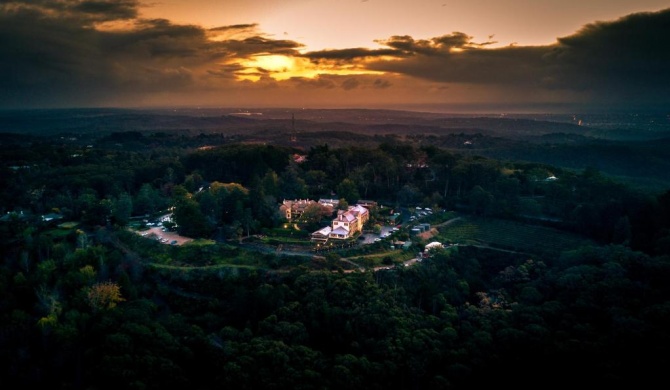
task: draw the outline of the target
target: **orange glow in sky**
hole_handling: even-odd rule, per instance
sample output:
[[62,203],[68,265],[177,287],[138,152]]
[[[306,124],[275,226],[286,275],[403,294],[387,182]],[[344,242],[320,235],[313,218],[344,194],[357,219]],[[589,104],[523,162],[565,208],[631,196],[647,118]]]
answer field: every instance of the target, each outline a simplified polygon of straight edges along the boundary
[[245,0],[192,0],[156,2],[152,0],[143,0],[142,14],[146,17],[168,19],[178,23],[197,24],[207,28],[244,23],[257,23],[260,30],[276,39],[291,39],[305,44],[305,50],[338,49],[356,47],[376,48],[375,40],[384,39],[394,35],[410,35],[416,38],[428,38],[460,31],[472,36],[475,42],[495,41],[497,46],[518,45],[544,45],[554,43],[558,37],[572,34],[584,25],[593,21],[614,19],[631,12],[660,10],[670,5],[667,0],[516,0],[510,1],[490,0],[468,1],[434,0]]
[[326,73],[336,75],[343,75],[384,74],[380,72],[360,69],[354,65],[342,66],[335,67],[321,64],[317,65],[304,58],[298,57],[292,57],[281,55],[256,55],[249,59],[238,62],[246,69],[237,73],[238,80],[259,81],[264,74],[273,79],[279,81],[286,80],[295,77],[300,77],[313,78],[321,74]]
[[668,48],[670,44],[670,5],[667,0],[356,0],[82,0],[54,1],[14,0],[0,3],[0,39],[4,55],[0,59],[0,107],[233,105],[264,106],[364,106],[469,105],[479,107],[563,107],[590,104],[608,107],[614,105],[668,107]]

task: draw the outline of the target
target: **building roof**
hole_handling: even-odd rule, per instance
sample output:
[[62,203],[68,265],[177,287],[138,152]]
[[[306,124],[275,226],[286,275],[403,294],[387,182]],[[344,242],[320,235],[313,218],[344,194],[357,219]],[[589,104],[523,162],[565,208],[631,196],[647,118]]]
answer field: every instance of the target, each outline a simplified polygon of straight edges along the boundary
[[55,220],[59,220],[63,218],[63,215],[61,214],[53,213],[50,213],[42,215],[42,220],[47,222],[50,221]]
[[345,236],[349,234],[349,230],[344,227],[341,226],[331,231],[331,234],[344,235],[346,235]]
[[312,233],[312,235],[321,235],[325,236],[329,235],[332,229],[330,226],[326,226],[326,227]]
[[354,205],[356,206],[352,206],[349,210],[360,214],[364,214],[368,213],[368,209],[360,205]]
[[309,205],[317,203],[316,201],[307,199],[296,199],[294,200],[284,200],[280,206],[280,210],[284,210],[288,208],[289,209],[294,212],[303,212]]
[[367,206],[376,206],[377,204],[377,202],[372,200],[369,200],[361,199],[356,202],[358,205]]
[[351,222],[355,220],[356,220],[356,216],[352,213],[348,211],[343,213],[342,213],[337,216],[337,221],[342,221]]
[[318,200],[318,203],[329,206],[336,207],[339,205],[339,200],[337,199],[325,199],[323,198]]

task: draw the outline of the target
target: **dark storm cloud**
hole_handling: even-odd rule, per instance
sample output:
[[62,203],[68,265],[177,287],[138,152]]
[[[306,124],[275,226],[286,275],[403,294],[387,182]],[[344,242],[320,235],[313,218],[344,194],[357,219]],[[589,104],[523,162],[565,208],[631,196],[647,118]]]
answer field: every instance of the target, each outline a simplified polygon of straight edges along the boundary
[[471,37],[459,32],[427,40],[415,40],[408,36],[395,36],[379,42],[402,52],[402,59],[397,61],[375,61],[367,66],[373,70],[398,73],[439,82],[451,82],[485,84],[538,84],[537,79],[542,79],[543,56],[547,54],[547,49],[531,47],[510,47],[499,49],[479,49],[482,45],[471,41]]
[[15,12],[37,11],[42,17],[75,18],[81,23],[86,23],[133,19],[138,15],[137,9],[140,1],[134,0],[45,0],[4,0],[2,5],[6,11]]
[[377,49],[355,48],[348,49],[327,50],[307,52],[302,56],[315,62],[319,62],[322,60],[348,61],[367,58],[382,57],[389,56],[396,57],[400,57],[404,56],[404,51],[392,49]]
[[457,53],[443,51],[430,56],[418,55],[409,58],[403,61],[378,63],[370,66],[373,70],[392,71],[440,82],[448,82],[482,84],[490,84],[539,85],[543,77],[543,57],[546,53],[546,50],[534,48],[507,48],[492,50],[473,50]]
[[472,37],[460,32],[454,32],[451,34],[445,35],[427,40],[416,40],[411,37],[406,35],[402,36],[394,36],[386,40],[377,40],[376,42],[402,52],[406,55],[412,55],[414,54],[432,56],[449,54],[453,48],[461,50],[475,48],[481,48],[496,43],[494,41],[479,43],[472,41]]
[[260,54],[270,54],[296,56],[299,55],[298,50],[304,46],[304,45],[295,41],[271,39],[257,33],[258,24],[253,23],[249,24],[241,24],[211,28],[206,31],[213,33],[218,36],[223,36],[223,39],[216,39],[217,44],[210,44],[230,56],[237,56],[248,57]]
[[670,9],[655,13],[643,13],[633,14],[613,22],[600,22],[587,25],[575,34],[558,40],[558,44],[546,57],[547,61],[560,69],[561,73],[556,75],[556,84],[560,86],[569,82],[576,83],[584,88],[605,89],[610,91],[633,96],[638,93],[649,92],[665,95],[666,102],[670,96]]
[[398,73],[439,82],[452,83],[488,84],[514,89],[520,87],[548,91],[584,92],[603,101],[624,102],[628,99],[636,99],[640,102],[666,104],[670,103],[670,28],[670,8],[659,12],[633,14],[614,21],[589,24],[571,36],[560,38],[554,45],[526,47],[514,46],[492,49],[480,48],[489,43],[479,44],[471,42],[469,36],[458,32],[429,40],[416,40],[408,36],[395,36],[379,42],[393,49],[403,51],[405,57],[398,61],[376,61],[368,65],[369,69]]
[[[248,58],[258,54],[282,54],[293,55],[301,45],[293,41],[283,40],[274,40],[259,36],[255,36],[242,39],[226,39],[213,41],[208,39],[207,31],[197,26],[191,25],[176,25],[164,19],[139,21],[137,28],[127,31],[104,34],[101,42],[106,52],[114,55],[139,58],[155,59],[177,57],[181,57],[185,64],[206,64],[211,61],[223,58],[238,57]],[[237,26],[215,28],[219,31],[227,31],[245,29]]]
[[[163,19],[144,20],[136,18],[138,2],[129,0],[99,1],[38,1],[11,1],[0,3],[0,49],[0,107],[10,107],[64,105],[117,104],[119,96],[126,94],[140,95],[144,92],[161,89],[172,92],[195,87],[199,77],[233,71],[230,77],[242,70],[231,70],[215,61],[235,57],[250,57],[256,54],[294,54],[301,44],[285,40],[274,40],[259,36],[247,37],[256,25],[250,24],[218,27],[214,32],[192,25],[178,25]],[[101,29],[95,27],[95,22],[126,21],[133,23],[131,28]],[[248,32],[245,39],[226,39],[226,31]],[[214,33],[221,39],[210,40],[208,35]],[[222,81],[226,77],[215,77]]]
[[255,36],[239,40],[229,40],[222,43],[221,45],[237,55],[246,56],[261,53],[275,54],[294,55],[298,55],[297,49],[303,46],[295,41],[287,40],[274,40],[259,36]]
[[111,0],[109,1],[89,1],[73,2],[72,9],[91,16],[100,21],[107,21],[131,19],[137,17],[138,13],[137,11],[138,1],[134,0]]
[[225,79],[234,80],[238,74],[243,72],[247,68],[239,64],[227,64],[218,66],[216,69],[211,69],[206,72],[210,75],[218,78]]
[[379,43],[405,52],[426,55],[438,55],[449,51],[455,47],[459,49],[470,46],[481,46],[472,42],[472,37],[460,32],[455,32],[451,34],[438,37],[428,40],[415,40],[409,36],[394,36],[386,40],[378,40]]
[[164,19],[142,20],[136,29],[110,33],[100,33],[100,48],[112,58],[116,56],[154,59],[161,58],[198,57],[209,52],[206,41],[206,36],[203,30],[196,26],[182,25],[175,25]]
[[213,32],[220,31],[238,31],[253,30],[257,28],[258,28],[258,24],[254,23],[252,24],[241,24],[211,28],[208,30]]
[[0,45],[4,54],[0,57],[0,87],[24,84],[33,85],[52,80],[66,80],[69,74],[74,77],[91,71],[90,66],[97,65],[96,59],[100,54],[96,44],[98,36],[80,24],[71,23],[69,18],[61,18],[47,17],[44,11],[33,8],[19,7],[0,13]]
[[[536,98],[550,95],[554,100],[588,97],[601,102],[670,105],[670,9],[657,12],[632,14],[614,21],[592,23],[551,45],[527,47],[519,46],[488,48],[493,42],[476,43],[464,32],[455,32],[430,39],[417,39],[403,34],[376,42],[386,47],[378,49],[353,48],[300,53],[301,43],[290,40],[276,40],[256,31],[258,26],[253,23],[224,26],[208,29],[193,25],[179,25],[163,19],[138,19],[138,0],[0,0],[0,107],[101,105],[110,104],[134,104],[125,97],[149,96],[153,92],[178,94],[206,89],[218,90],[232,86],[239,75],[256,76],[275,87],[284,84],[306,91],[310,88],[339,90],[354,94],[382,89],[409,88],[420,79],[435,82],[422,84],[435,91],[458,84],[463,92],[472,87],[483,96],[492,91],[515,101],[532,101]],[[272,71],[248,67],[243,59],[272,54],[302,57],[323,66],[321,75],[313,79],[296,77],[284,82],[271,80]],[[392,73],[384,75],[327,75],[327,69],[339,66]],[[393,85],[388,81],[395,75],[409,76],[396,78]]]

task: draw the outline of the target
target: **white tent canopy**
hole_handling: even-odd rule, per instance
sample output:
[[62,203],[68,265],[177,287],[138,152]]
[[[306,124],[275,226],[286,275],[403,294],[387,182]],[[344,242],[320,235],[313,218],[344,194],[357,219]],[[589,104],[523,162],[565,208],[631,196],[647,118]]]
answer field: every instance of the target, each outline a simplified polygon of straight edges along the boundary
[[444,247],[442,243],[435,241],[425,245],[425,250],[429,250],[437,248],[442,248]]

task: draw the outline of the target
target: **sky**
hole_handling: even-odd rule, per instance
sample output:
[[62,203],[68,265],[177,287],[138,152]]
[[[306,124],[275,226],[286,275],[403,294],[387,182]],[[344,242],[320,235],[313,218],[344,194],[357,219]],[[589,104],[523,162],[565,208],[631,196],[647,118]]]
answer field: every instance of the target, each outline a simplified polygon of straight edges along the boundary
[[409,0],[1,0],[0,5],[0,109],[106,107],[200,107],[393,108],[448,112],[481,111],[497,112],[663,110],[670,108],[670,2],[666,0]]

